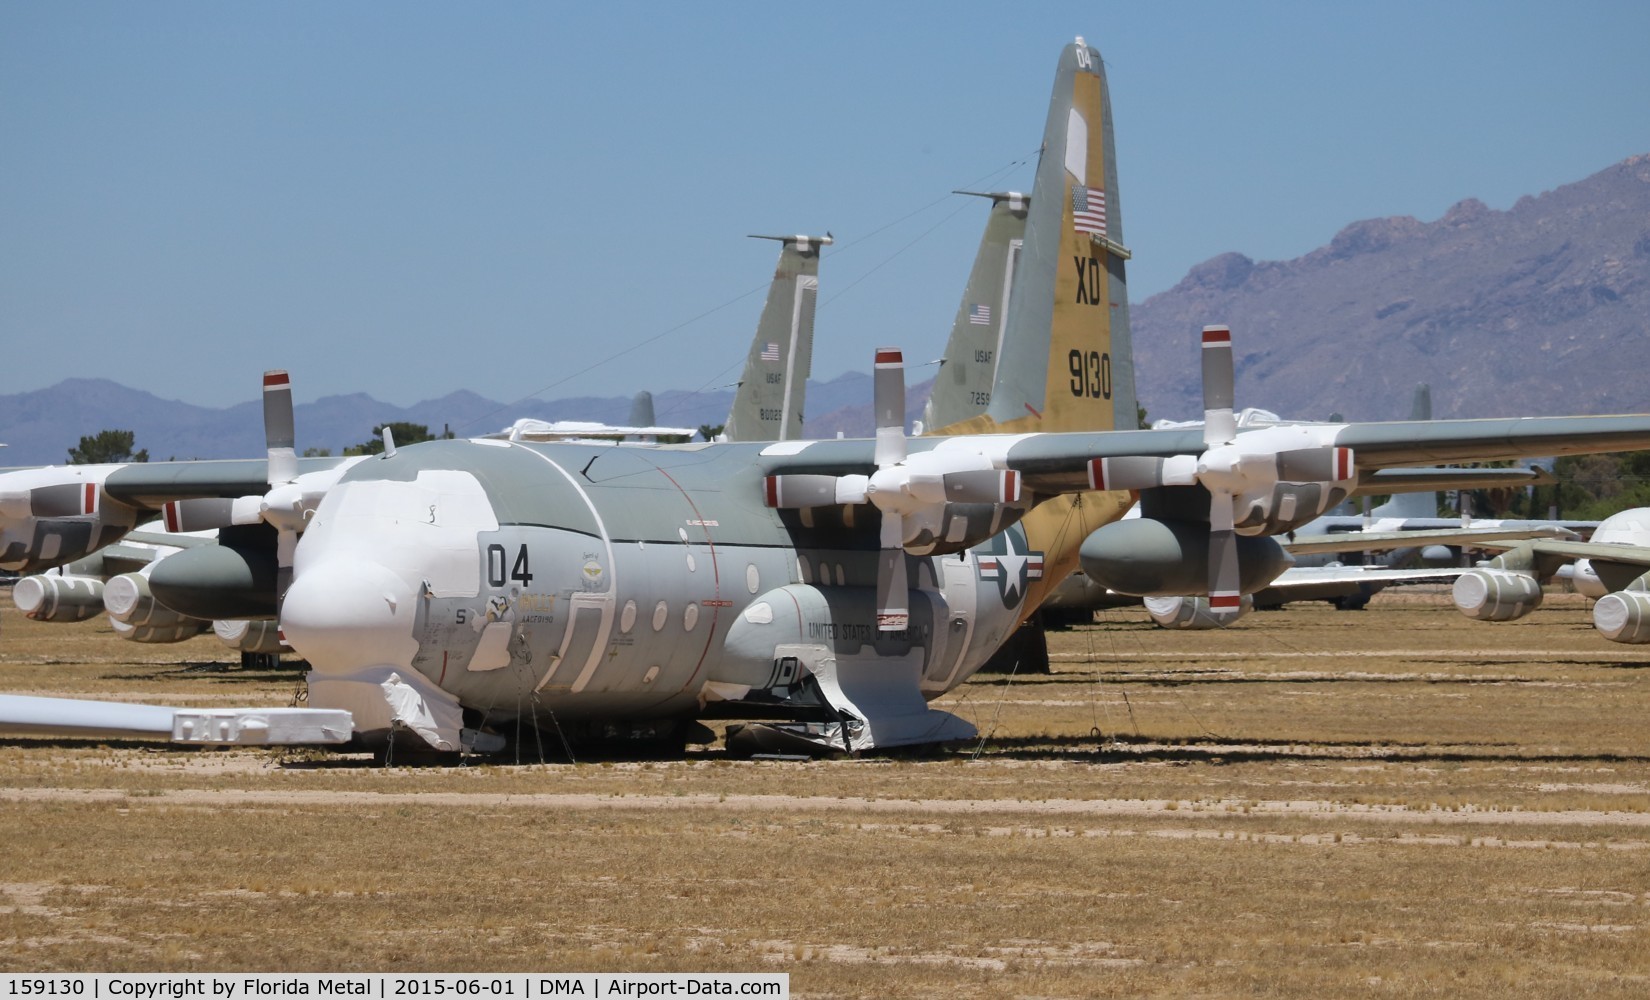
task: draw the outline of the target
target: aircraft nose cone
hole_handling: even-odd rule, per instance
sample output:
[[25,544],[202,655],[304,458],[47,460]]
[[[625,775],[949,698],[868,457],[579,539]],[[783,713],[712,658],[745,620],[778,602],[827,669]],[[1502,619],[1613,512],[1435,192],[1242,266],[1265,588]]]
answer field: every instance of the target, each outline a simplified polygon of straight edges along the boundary
[[308,567],[292,582],[282,605],[280,625],[287,642],[318,671],[340,673],[388,663],[409,668],[418,646],[412,634],[416,615],[414,591],[404,580],[383,566],[362,560],[328,560]]

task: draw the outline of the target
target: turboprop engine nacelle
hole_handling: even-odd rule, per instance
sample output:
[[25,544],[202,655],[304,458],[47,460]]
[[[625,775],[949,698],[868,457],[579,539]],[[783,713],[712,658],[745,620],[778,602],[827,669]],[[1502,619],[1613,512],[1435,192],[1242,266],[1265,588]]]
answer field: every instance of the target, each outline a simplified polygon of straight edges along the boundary
[[[189,638],[202,632],[210,625],[208,621],[179,614],[156,599],[150,591],[148,578],[141,573],[127,573],[112,578],[104,587],[104,606],[123,638],[141,642],[174,642]],[[118,626],[127,625],[130,630]]]
[[120,465],[91,465],[27,469],[0,475],[0,569],[35,572],[67,564],[119,539],[136,525],[137,510],[103,496],[102,481]]
[[[1209,584],[1210,536],[1207,524],[1139,518],[1106,524],[1088,536],[1079,550],[1082,568],[1093,581],[1116,592],[1140,596],[1174,597],[1207,594]],[[1253,593],[1268,585],[1293,562],[1287,552],[1273,538],[1240,536],[1236,539],[1239,585],[1242,593]]]
[[242,652],[258,654],[277,654],[290,649],[280,639],[278,621],[267,620],[218,620],[213,623],[214,632],[225,645]]
[[1470,618],[1486,621],[1508,621],[1523,617],[1538,608],[1542,604],[1543,592],[1539,580],[1527,573],[1495,568],[1480,568],[1466,572],[1456,579],[1452,591],[1455,604],[1462,613]]
[[13,602],[27,618],[47,622],[76,622],[85,620],[103,612],[104,583],[98,578],[64,574],[53,571],[21,578],[13,589]]
[[1025,512],[1023,508],[999,504],[967,503],[948,503],[938,510],[907,519],[915,526],[914,538],[905,545],[906,551],[916,555],[952,555],[966,550],[986,541],[1007,527],[1017,523]]
[[276,567],[274,531],[260,525],[220,529],[218,545],[189,548],[153,565],[148,582],[157,598],[166,606],[196,619],[213,620],[274,618],[276,611]]
[[1270,489],[1237,495],[1234,499],[1234,526],[1241,535],[1275,535],[1294,530],[1317,518],[1349,496],[1348,481],[1338,482],[1276,482]]
[[1607,638],[1613,641],[1632,644],[1650,643],[1650,573],[1633,580],[1627,589],[1607,594],[1598,600],[1593,609],[1594,627]]
[[1143,603],[1148,613],[1155,623],[1164,628],[1195,630],[1215,629],[1224,627],[1253,610],[1253,596],[1245,594],[1241,598],[1238,611],[1218,614],[1213,613],[1208,597],[1198,596],[1146,597]]

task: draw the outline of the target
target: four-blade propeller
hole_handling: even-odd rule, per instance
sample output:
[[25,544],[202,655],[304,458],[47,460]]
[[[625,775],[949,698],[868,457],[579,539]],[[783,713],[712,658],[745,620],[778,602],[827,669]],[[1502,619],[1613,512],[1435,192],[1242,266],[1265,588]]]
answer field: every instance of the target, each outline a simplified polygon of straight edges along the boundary
[[909,455],[904,427],[905,391],[902,352],[885,348],[877,350],[874,373],[875,445],[873,459],[876,469],[871,475],[778,474],[765,477],[764,502],[772,508],[801,508],[871,503],[881,514],[879,565],[877,579],[878,630],[903,631],[909,624],[906,545],[914,541],[922,527],[935,524],[949,504],[1017,504],[1021,499],[1020,477],[1015,471],[995,469],[988,458],[976,452],[935,450]]
[[163,509],[163,520],[167,531],[184,532],[268,523],[277,533],[277,606],[290,584],[298,535],[318,504],[325,487],[307,491],[301,484],[295,445],[295,432],[290,377],[285,370],[273,370],[263,373],[263,405],[266,442],[268,491],[264,494],[229,498],[200,498],[168,502]]
[[[1276,488],[1279,483],[1321,484],[1327,487],[1351,483],[1356,477],[1352,449],[1334,446],[1293,447],[1300,441],[1271,431],[1252,432],[1240,443],[1234,413],[1234,367],[1230,329],[1225,326],[1206,326],[1202,333],[1201,363],[1204,407],[1203,441],[1206,449],[1199,455],[1162,458],[1135,456],[1096,459],[1089,463],[1089,484],[1096,490],[1141,490],[1164,486],[1202,486],[1210,493],[1208,590],[1211,610],[1218,615],[1237,615],[1241,610],[1236,534],[1245,527],[1255,534],[1265,533],[1267,518],[1275,513]],[[1279,503],[1294,503],[1286,497]]]

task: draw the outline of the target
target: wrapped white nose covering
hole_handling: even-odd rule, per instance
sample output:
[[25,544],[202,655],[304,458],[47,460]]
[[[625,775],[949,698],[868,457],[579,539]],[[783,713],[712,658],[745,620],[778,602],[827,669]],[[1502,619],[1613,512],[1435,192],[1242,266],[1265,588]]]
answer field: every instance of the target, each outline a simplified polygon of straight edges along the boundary
[[341,675],[312,671],[308,676],[309,705],[343,710],[353,718],[356,733],[369,744],[386,743],[392,730],[401,729],[414,733],[434,750],[456,752],[461,750],[462,710],[456,699],[415,672],[402,667],[383,665]]

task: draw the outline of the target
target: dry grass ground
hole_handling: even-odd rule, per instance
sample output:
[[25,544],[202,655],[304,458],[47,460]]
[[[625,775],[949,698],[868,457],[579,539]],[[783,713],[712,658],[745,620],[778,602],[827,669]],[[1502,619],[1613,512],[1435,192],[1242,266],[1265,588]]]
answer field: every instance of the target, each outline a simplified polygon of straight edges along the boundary
[[[1650,980],[1650,649],[1610,645],[1588,628],[1584,601],[1561,597],[1523,624],[1468,623],[1437,593],[1406,591],[1352,614],[1317,605],[1251,616],[1223,633],[1166,633],[1132,610],[1053,637],[1054,674],[977,680],[946,702],[988,734],[978,746],[921,758],[803,763],[729,762],[713,749],[677,761],[384,769],[363,757],[271,752],[193,752],[122,741],[0,739],[0,969],[788,970],[796,997],[1386,996],[1646,996]],[[295,692],[295,674],[242,675],[214,639],[152,648],[120,643],[101,623],[48,627],[22,620],[0,593],[0,690],[185,703],[286,703]]]

